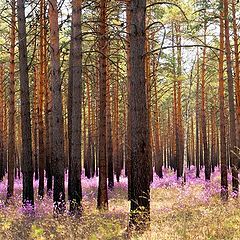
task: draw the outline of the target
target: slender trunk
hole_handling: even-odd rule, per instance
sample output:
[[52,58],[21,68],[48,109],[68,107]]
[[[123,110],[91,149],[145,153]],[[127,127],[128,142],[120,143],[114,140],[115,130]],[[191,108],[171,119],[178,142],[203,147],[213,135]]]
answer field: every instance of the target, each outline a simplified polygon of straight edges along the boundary
[[[72,63],[73,43],[73,35],[72,37],[73,29],[72,31],[73,26],[71,25],[71,32],[70,47],[69,62],[68,81],[68,93],[67,108],[68,114],[67,118],[68,122],[68,162],[69,167],[68,169],[69,171],[68,176],[70,180],[71,177],[71,157],[71,153],[72,131],[72,99],[73,81]],[[72,191],[71,190],[71,184],[69,180],[68,182],[68,198],[69,200]],[[74,23],[70,23],[72,24]],[[85,152],[85,149],[84,150]]]
[[33,120],[33,153],[34,161],[33,166],[34,164],[35,181],[39,179],[39,152],[38,143],[39,145],[38,138],[38,95],[39,93],[38,88],[39,84],[38,79],[38,70],[36,66],[35,65],[34,72],[34,91],[33,108],[33,112],[32,116]]
[[153,68],[154,94],[154,109],[155,117],[154,115],[155,121],[155,170],[157,175],[161,178],[163,177],[162,166],[163,165],[162,160],[161,154],[160,137],[160,133],[159,108],[158,103],[157,84],[157,80],[155,72],[156,70],[155,63],[156,65],[155,60],[153,64]]
[[[210,180],[211,171],[210,167],[209,158],[209,151],[207,139],[207,127],[205,103],[206,103],[205,98],[205,88],[206,82],[205,84],[206,78],[206,47],[204,47],[203,50],[203,58],[201,76],[201,117],[202,125],[201,123],[202,131],[202,137],[204,152],[204,156],[205,176],[205,180]],[[206,21],[205,19],[204,26],[204,44],[206,44],[206,32],[207,30]]]
[[86,158],[88,169],[87,177],[90,178],[91,178],[92,174],[91,176],[92,159],[92,153],[91,149],[92,141],[92,137],[91,120],[91,104],[90,89],[89,76],[86,76],[86,80],[87,102],[88,111],[87,120],[87,129],[88,133],[87,144]]
[[130,84],[131,73],[130,54],[130,41],[131,21],[131,17],[132,19],[131,10],[131,4],[129,0],[127,3],[126,11],[127,23],[126,31],[127,30],[126,48],[127,50],[127,108],[127,134],[126,153],[126,165],[128,180],[128,200],[132,199],[131,198],[131,151],[131,114],[129,102],[130,102],[130,91],[131,93]]
[[[45,82],[45,119],[46,139],[46,169],[47,187],[47,191],[48,195],[50,195],[52,191],[52,163],[51,165],[52,157],[52,143],[51,138],[52,134],[51,127],[51,113],[50,115],[51,109],[51,96],[49,86],[49,81],[48,77],[46,77]],[[45,63],[45,72],[47,72],[47,63]],[[46,43],[44,51],[46,52]]]
[[108,182],[108,186],[111,190],[113,188],[114,184],[114,175],[113,156],[113,152],[112,133],[112,129],[111,110],[111,106],[110,87],[110,81],[109,70],[109,66],[107,63],[107,71],[106,76],[107,74],[106,85],[106,129],[107,127],[106,141],[107,151],[106,149],[107,156]]
[[118,183],[121,173],[120,158],[119,135],[119,97],[118,99],[119,91],[119,62],[118,60],[117,65],[116,78],[114,86],[114,94],[113,109],[114,109],[113,126],[113,147],[114,167]]
[[178,157],[177,162],[178,160],[177,172],[177,176],[178,178],[183,176],[184,153],[184,136],[182,120],[182,103],[181,105],[182,97],[182,93],[181,89],[182,84],[181,80],[182,70],[182,65],[181,60],[182,62],[181,43],[181,37],[180,33],[181,33],[180,25],[178,22],[176,25],[176,43],[178,47],[177,48],[177,128],[176,132],[177,138],[176,136],[177,142],[177,147]]
[[236,0],[233,0],[231,1],[232,5],[232,18],[233,25],[234,43],[234,48],[235,64],[234,68],[235,76],[234,74],[235,80],[235,88],[236,94],[235,92],[236,98],[236,108],[237,126],[237,136],[236,138],[237,142],[237,146],[240,147],[240,74],[240,70],[239,66],[240,62],[239,57],[238,36],[238,29],[236,15]]
[[[3,97],[4,90],[3,86],[4,78],[4,68],[2,64],[0,66],[0,182],[3,181],[3,178],[5,174],[4,165],[4,110],[3,101],[4,95]],[[10,180],[14,181],[14,175],[12,172],[12,176],[13,180],[12,179]],[[14,171],[14,167],[13,170],[10,170],[11,171]],[[8,170],[8,175],[9,173],[9,169]],[[12,190],[12,195],[13,193],[13,189]],[[11,186],[13,187],[13,185]]]
[[43,198],[44,194],[44,177],[45,157],[44,134],[43,110],[44,87],[44,83],[46,74],[44,71],[45,70],[44,65],[45,65],[44,44],[44,27],[45,20],[44,22],[45,14],[45,0],[41,0],[40,5],[40,40],[39,38],[40,43],[39,48],[40,62],[39,83],[39,95],[38,102],[39,106],[38,113],[38,123],[39,129],[38,127],[39,133],[38,137],[39,153],[39,183],[38,194],[40,198]]
[[12,9],[11,30],[11,36],[10,57],[10,69],[9,73],[10,77],[9,92],[9,130],[8,137],[9,135],[8,150],[8,181],[7,196],[8,198],[12,196],[14,191],[14,179],[15,157],[15,52],[16,30],[16,1],[12,0]]
[[224,91],[224,21],[224,14],[222,10],[220,13],[220,42],[219,63],[219,96],[220,124],[220,137],[221,157],[221,197],[224,201],[228,199],[228,188],[227,169],[226,148],[226,128],[225,123],[226,125],[226,119],[224,110],[225,106]]

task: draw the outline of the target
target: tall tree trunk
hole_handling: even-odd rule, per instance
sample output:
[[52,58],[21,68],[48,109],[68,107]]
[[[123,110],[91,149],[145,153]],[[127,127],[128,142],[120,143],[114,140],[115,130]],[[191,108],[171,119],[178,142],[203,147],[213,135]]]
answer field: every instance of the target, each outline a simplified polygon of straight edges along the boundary
[[234,42],[234,48],[235,64],[234,68],[235,76],[234,74],[235,79],[236,101],[236,108],[237,128],[237,136],[236,138],[237,142],[237,146],[240,147],[240,69],[239,65],[240,63],[239,56],[238,37],[238,29],[236,15],[236,0],[233,0],[231,1],[232,5],[232,15],[233,19],[232,20],[233,24]]
[[[206,103],[205,98],[205,88],[206,82],[205,84],[206,78],[206,47],[204,47],[203,50],[203,58],[201,76],[201,100],[201,117],[202,125],[201,123],[202,131],[202,138],[204,150],[204,156],[205,176],[205,180],[210,180],[211,171],[210,167],[209,158],[209,149],[207,139],[207,127],[205,103]],[[206,44],[206,34],[207,28],[206,24],[207,24],[206,20],[204,20],[204,44]]]
[[153,73],[154,97],[154,107],[155,131],[155,170],[157,175],[161,178],[163,177],[162,166],[163,165],[162,160],[161,154],[160,137],[160,131],[159,110],[158,101],[157,86],[156,69],[156,64],[154,60],[153,65]]
[[10,69],[9,73],[10,77],[9,92],[9,131],[8,135],[9,137],[8,148],[8,181],[7,196],[8,198],[12,196],[14,191],[14,179],[15,157],[15,52],[16,30],[16,1],[12,0],[12,5],[11,32],[11,36],[10,57]]
[[130,87],[130,103],[131,119],[135,119],[131,123],[131,197],[130,220],[129,224],[131,228],[135,228],[136,230],[143,231],[149,227],[150,219],[150,157],[149,146],[150,142],[149,140],[148,117],[146,84],[145,65],[145,51],[146,35],[145,31],[146,7],[146,0],[133,0],[131,3],[131,15],[132,13],[131,22],[130,47],[130,62],[131,66]]
[[[47,191],[48,195],[50,195],[52,191],[52,163],[51,165],[52,157],[52,143],[51,119],[51,115],[50,113],[52,109],[51,110],[51,106],[50,102],[52,101],[49,87],[49,81],[48,77],[46,77],[45,82],[45,119],[46,139],[46,169],[47,187]],[[45,72],[47,72],[47,62],[45,65]],[[46,43],[44,51],[46,52]]]
[[[1,63],[0,68],[0,182],[3,181],[3,178],[5,174],[4,163],[4,109],[3,107],[4,89],[3,85],[4,87],[4,67]],[[14,182],[14,173],[12,177],[13,179]],[[9,168],[8,170],[8,175],[9,173]],[[13,170],[14,172],[14,167]]]
[[[149,154],[150,168],[150,180],[152,183],[153,179],[153,173],[152,158],[152,154],[153,136],[152,122],[151,103],[151,85],[150,66],[150,58],[149,54],[147,54],[145,58],[145,65],[146,83],[146,89],[147,97],[146,102],[147,100],[148,118],[148,124],[147,128],[149,129],[149,150],[148,149],[150,156]],[[150,47],[149,45],[148,38],[146,35],[145,48],[145,52],[148,53],[149,51]],[[160,160],[160,166],[161,164],[161,158]]]
[[114,85],[114,92],[113,107],[114,111],[113,120],[113,151],[114,167],[116,175],[117,181],[119,182],[120,175],[121,175],[120,153],[120,149],[119,142],[120,144],[119,137],[119,60],[117,63],[116,77]]
[[199,178],[200,176],[200,157],[199,140],[199,82],[200,78],[199,71],[199,57],[198,55],[197,64],[197,78],[196,95],[196,177]]
[[[73,25],[71,25],[71,32],[70,47],[69,62],[68,81],[68,94],[67,105],[68,117],[67,115],[68,121],[68,164],[69,166],[68,171],[69,169],[68,177],[70,180],[71,176],[71,154],[72,150],[71,152],[72,133],[72,98],[73,82],[72,63],[72,59],[73,49],[72,51],[73,45],[73,35],[72,37],[73,31]],[[70,200],[71,190],[71,184],[69,180],[68,182],[68,200]],[[73,22],[70,23],[73,24]],[[84,150],[85,152],[85,149]],[[85,165],[84,166],[85,168]]]
[[228,101],[229,105],[230,127],[230,160],[232,171],[232,181],[233,193],[238,194],[239,187],[238,176],[238,159],[235,152],[236,152],[236,116],[234,98],[234,81],[232,71],[231,47],[230,43],[229,22],[228,4],[228,0],[224,0],[223,2],[224,10],[224,16],[225,22],[224,20],[225,30],[225,49],[227,66],[228,86]]
[[72,50],[71,56],[72,58],[71,64],[72,72],[72,87],[71,91],[72,95],[72,121],[71,153],[71,159],[70,163],[71,165],[70,169],[71,171],[69,180],[71,186],[70,188],[71,192],[69,196],[70,204],[70,211],[73,213],[79,213],[81,210],[82,190],[81,185],[81,111],[82,89],[82,47],[81,43],[82,39],[81,26],[81,6],[82,2],[78,0],[72,0],[72,41],[73,41],[71,50]]
[[92,137],[91,120],[91,101],[90,88],[89,77],[87,74],[86,79],[86,83],[87,101],[88,114],[87,117],[87,129],[88,133],[87,144],[86,159],[88,167],[88,171],[87,176],[89,178],[91,178],[92,174],[91,176],[92,157],[92,153],[91,149],[92,145]]
[[43,112],[43,108],[44,88],[44,84],[46,73],[44,72],[45,68],[44,67],[45,63],[44,44],[44,39],[45,9],[45,0],[41,0],[40,5],[40,40],[39,38],[40,43],[39,47],[40,63],[39,84],[39,95],[38,102],[39,106],[38,113],[38,123],[39,129],[38,127],[39,133],[38,137],[39,145],[39,183],[38,194],[40,198],[43,198],[44,194],[44,177],[45,157],[44,134],[44,129]]
[[127,25],[126,29],[127,31],[126,43],[127,57],[127,99],[128,97],[127,106],[127,131],[126,154],[126,165],[128,180],[128,200],[132,199],[131,198],[131,151],[131,117],[130,104],[129,106],[130,100],[130,91],[131,93],[130,86],[131,69],[130,56],[130,41],[131,21],[131,16],[132,18],[131,9],[131,5],[130,1],[127,1],[126,11]]
[[38,75],[39,75],[37,66],[35,66],[34,69],[34,89],[33,94],[34,92],[33,103],[33,112],[32,116],[33,128],[33,158],[34,156],[33,162],[35,178],[35,180],[38,180],[39,178],[39,149],[38,144],[39,146],[38,137],[38,98],[39,92],[38,90],[39,86]]
[[57,0],[49,0],[49,10],[50,32],[50,42],[51,56],[52,88],[51,86],[52,94],[52,161],[54,180],[54,190],[53,192],[54,210],[55,213],[62,213],[65,209],[65,200],[64,177],[64,145],[63,122],[63,117],[62,113],[63,109],[62,102],[61,86],[60,63],[59,35],[58,17]]
[[106,37],[107,31],[107,22],[106,24],[107,16],[107,4],[105,0],[100,0],[100,25],[99,34],[100,32],[99,39],[100,37],[99,44],[100,53],[99,60],[99,77],[100,99],[99,125],[99,183],[98,190],[97,209],[103,209],[108,210],[108,203],[107,180],[107,176],[106,141],[106,130],[107,132],[106,123],[106,106],[107,76],[107,35]]
[[18,18],[18,28],[19,48],[19,52],[20,84],[21,106],[21,115],[22,137],[22,162],[23,184],[23,204],[26,205],[31,204],[33,207],[34,203],[33,177],[32,152],[31,127],[30,111],[29,82],[28,70],[27,53],[26,30],[25,7],[25,0],[17,0]]
[[109,66],[107,63],[107,74],[106,72],[107,77],[106,82],[107,80],[106,87],[106,125],[107,131],[106,138],[107,136],[106,144],[107,148],[106,153],[107,151],[107,155],[108,181],[108,186],[111,190],[113,188],[114,184],[114,175],[113,156],[113,152],[112,133],[112,129],[111,110],[111,105],[110,86],[110,81]]
[[224,15],[223,10],[221,10],[220,15],[220,42],[219,63],[219,95],[220,123],[220,136],[221,156],[221,197],[224,201],[228,199],[228,188],[227,169],[226,148],[226,128],[225,123],[226,125],[226,119],[224,110],[225,106],[224,91],[224,21],[223,23]]
[[182,83],[181,81],[182,69],[182,65],[181,60],[182,62],[181,43],[181,35],[180,23],[176,23],[176,34],[177,54],[177,128],[176,132],[177,138],[176,136],[177,141],[176,146],[177,144],[177,153],[178,151],[177,157],[178,155],[177,164],[178,162],[177,169],[177,176],[178,178],[183,176],[184,153],[184,135],[182,121],[182,103],[181,105],[182,97],[181,87]]

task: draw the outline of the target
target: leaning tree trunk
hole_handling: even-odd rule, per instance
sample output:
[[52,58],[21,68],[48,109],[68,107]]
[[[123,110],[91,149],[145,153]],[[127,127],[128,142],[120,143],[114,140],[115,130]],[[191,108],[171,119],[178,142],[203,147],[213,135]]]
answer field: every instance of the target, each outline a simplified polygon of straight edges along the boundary
[[60,59],[59,38],[58,17],[57,0],[49,0],[49,10],[50,32],[50,41],[51,57],[52,79],[52,142],[52,161],[54,180],[54,190],[53,192],[54,210],[57,213],[62,213],[65,209],[65,201],[64,178],[64,144],[63,121],[63,117],[62,113],[63,109],[62,102],[61,86],[60,71]]
[[28,72],[27,53],[26,30],[25,7],[25,0],[17,0],[18,18],[18,27],[19,49],[19,57],[20,79],[20,86],[21,108],[21,115],[22,137],[22,162],[23,184],[23,204],[27,205],[29,204],[33,206],[34,204],[33,175],[32,154],[31,124],[30,114],[29,79]]
[[130,173],[131,181],[131,199],[130,220],[129,224],[130,228],[135,228],[136,230],[143,231],[149,227],[150,219],[150,163],[149,140],[148,117],[146,85],[145,72],[145,49],[146,35],[145,31],[146,7],[146,0],[133,0],[131,4],[132,14],[131,20],[130,43],[130,62],[131,66],[130,87],[130,103],[131,118],[135,120],[131,122],[131,175]]

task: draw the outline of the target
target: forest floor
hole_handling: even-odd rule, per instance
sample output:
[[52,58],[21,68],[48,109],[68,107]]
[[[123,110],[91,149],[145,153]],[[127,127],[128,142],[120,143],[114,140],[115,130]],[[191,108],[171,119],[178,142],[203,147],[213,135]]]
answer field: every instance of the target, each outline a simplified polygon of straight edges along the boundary
[[[177,181],[175,174],[167,170],[164,170],[164,178],[160,179],[154,175],[154,181],[151,186],[151,233],[150,231],[141,236],[132,237],[132,239],[144,239],[148,240],[153,239],[159,240],[192,239],[224,239],[228,240],[233,239],[240,239],[240,201],[230,196],[228,203],[222,203],[219,196],[220,190],[220,174],[218,170],[213,173],[211,182],[205,183],[203,172],[200,179],[196,179],[194,168],[187,172],[186,183],[184,186],[181,181]],[[82,181],[83,189],[83,202],[84,212],[81,218],[74,218],[66,214],[58,218],[54,218],[52,212],[52,202],[51,198],[47,196],[42,200],[36,199],[35,215],[26,214],[21,207],[21,184],[20,180],[16,180],[15,185],[15,197],[10,204],[6,206],[5,202],[6,190],[6,181],[0,183],[0,240],[23,240],[32,239],[36,240],[51,239],[68,239],[77,240],[88,239],[92,240],[99,239],[103,240],[114,239],[128,239],[127,232],[129,205],[127,198],[127,179],[123,176],[118,184],[117,182],[113,191],[109,192],[109,211],[105,212],[99,212],[96,208],[97,184],[97,178],[89,180],[84,177]],[[37,188],[37,182],[34,182],[35,188]]]

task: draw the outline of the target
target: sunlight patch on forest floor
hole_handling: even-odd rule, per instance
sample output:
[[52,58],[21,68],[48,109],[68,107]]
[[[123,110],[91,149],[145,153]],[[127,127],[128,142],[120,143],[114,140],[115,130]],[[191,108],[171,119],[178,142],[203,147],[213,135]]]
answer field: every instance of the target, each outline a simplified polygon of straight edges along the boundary
[[[175,175],[169,171],[165,171],[165,175],[163,179],[158,179],[155,175],[151,191],[151,232],[147,232],[142,236],[135,236],[133,239],[205,239],[240,239],[240,201],[230,197],[229,201],[223,204],[219,198],[220,184],[220,176],[219,170],[213,174],[211,182],[205,183],[202,172],[201,179],[195,179],[194,174],[194,170],[190,170],[187,175],[187,180],[186,184],[176,180]],[[33,239],[39,240],[50,239],[107,239],[127,239],[127,230],[129,203],[127,200],[127,179],[122,177],[120,183],[115,183],[115,189],[109,193],[109,212],[100,212],[96,210],[97,178],[90,180],[83,178],[83,202],[84,212],[82,217],[77,219],[69,216],[67,213],[59,218],[54,218],[52,214],[52,200],[47,196],[42,200],[36,199],[36,205],[35,216],[22,213],[21,202],[21,182],[17,180],[15,185],[16,191],[15,197],[11,203],[6,206],[4,202],[5,198],[5,193],[4,189],[6,182],[0,183],[0,239],[8,240]]]

